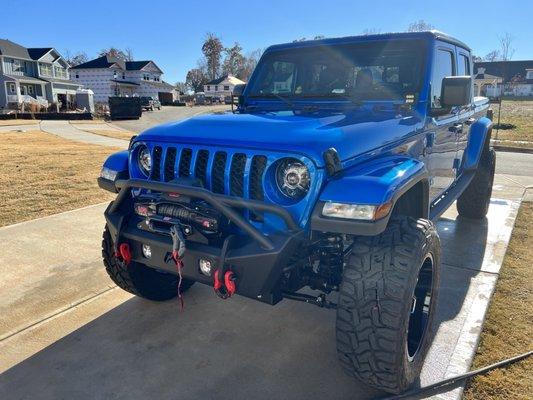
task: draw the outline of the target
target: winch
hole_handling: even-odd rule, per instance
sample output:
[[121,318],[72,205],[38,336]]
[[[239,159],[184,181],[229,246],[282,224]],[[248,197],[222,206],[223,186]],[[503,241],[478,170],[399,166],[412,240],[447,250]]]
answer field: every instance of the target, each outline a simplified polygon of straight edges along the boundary
[[218,212],[202,202],[178,203],[161,202],[151,201],[149,202],[139,202],[135,203],[134,208],[136,214],[160,222],[172,224],[178,223],[191,226],[206,234],[213,234],[221,232],[228,220]]

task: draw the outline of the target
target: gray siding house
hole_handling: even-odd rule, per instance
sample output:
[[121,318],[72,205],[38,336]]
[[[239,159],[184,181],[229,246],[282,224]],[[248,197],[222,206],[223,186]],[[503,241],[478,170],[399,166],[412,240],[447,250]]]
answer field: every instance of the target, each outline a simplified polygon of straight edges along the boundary
[[22,103],[38,103],[46,106],[50,103],[58,103],[64,109],[75,102],[76,91],[81,86],[69,80],[69,65],[54,48],[26,48],[9,40],[0,39],[0,109],[15,108]]

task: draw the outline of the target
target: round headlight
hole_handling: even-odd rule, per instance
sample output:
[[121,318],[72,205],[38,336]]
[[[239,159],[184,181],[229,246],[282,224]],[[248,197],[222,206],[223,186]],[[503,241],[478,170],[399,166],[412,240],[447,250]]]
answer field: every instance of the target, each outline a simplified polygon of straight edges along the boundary
[[144,145],[142,145],[138,150],[138,164],[141,170],[146,176],[150,176],[151,164],[151,155],[149,149]]
[[309,171],[306,165],[297,159],[289,158],[280,161],[276,169],[276,181],[278,188],[282,194],[291,199],[298,200],[304,197],[308,192],[310,185],[310,176]]

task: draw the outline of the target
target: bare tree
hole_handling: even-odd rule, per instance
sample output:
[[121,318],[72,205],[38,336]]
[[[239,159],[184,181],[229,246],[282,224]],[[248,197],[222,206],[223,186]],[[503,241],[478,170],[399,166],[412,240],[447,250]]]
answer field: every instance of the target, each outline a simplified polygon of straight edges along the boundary
[[188,71],[186,78],[186,84],[189,88],[195,92],[199,92],[203,90],[203,86],[208,80],[207,76],[204,73],[200,68],[195,68]]
[[176,90],[182,95],[186,94],[189,88],[186,82],[176,82],[174,86],[175,86]]
[[242,53],[242,48],[239,43],[235,42],[234,46],[223,49],[226,55],[224,61],[222,65],[222,70],[223,74],[228,75],[230,74],[239,78],[241,78],[244,68],[246,59]]
[[434,29],[434,26],[430,24],[423,20],[419,20],[409,24],[407,31],[410,32],[415,32],[428,31]]
[[132,61],[134,60],[133,51],[130,47],[126,47],[128,48],[125,48],[124,52],[126,56],[126,61]]
[[514,39],[514,38],[510,33],[506,32],[505,34],[499,37],[500,46],[501,52],[501,58],[504,62],[505,61],[511,60],[513,55],[515,51],[515,49],[511,46]]
[[66,50],[63,57],[68,64],[72,67],[82,64],[88,61],[88,57],[86,53],[84,52],[71,53],[69,50]]
[[132,53],[131,49],[125,49],[124,51],[120,49],[113,47],[109,47],[111,48],[103,49],[101,50],[98,55],[99,57],[104,56],[109,56],[120,59],[126,61],[132,61]]
[[256,66],[263,52],[263,49],[257,49],[247,54],[245,58],[244,68],[239,79],[244,81],[248,81]]
[[486,61],[493,62],[501,59],[501,56],[499,50],[493,50],[483,57],[483,60]]
[[209,79],[216,79],[219,73],[221,62],[221,57],[224,47],[220,39],[216,35],[212,33],[208,33],[206,37],[202,46],[202,51],[206,59],[208,74]]

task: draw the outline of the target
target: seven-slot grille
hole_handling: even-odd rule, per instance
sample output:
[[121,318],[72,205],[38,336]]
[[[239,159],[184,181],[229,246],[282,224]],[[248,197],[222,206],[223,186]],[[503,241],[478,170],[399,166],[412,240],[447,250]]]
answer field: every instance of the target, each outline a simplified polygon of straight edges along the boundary
[[[267,157],[263,155],[249,155],[239,152],[232,153],[220,150],[169,147],[155,146],[152,151],[152,160],[153,164],[150,179],[167,182],[179,177],[193,177],[199,179],[204,187],[216,193],[264,201],[263,178],[267,164]],[[258,215],[252,219],[261,219]]]

